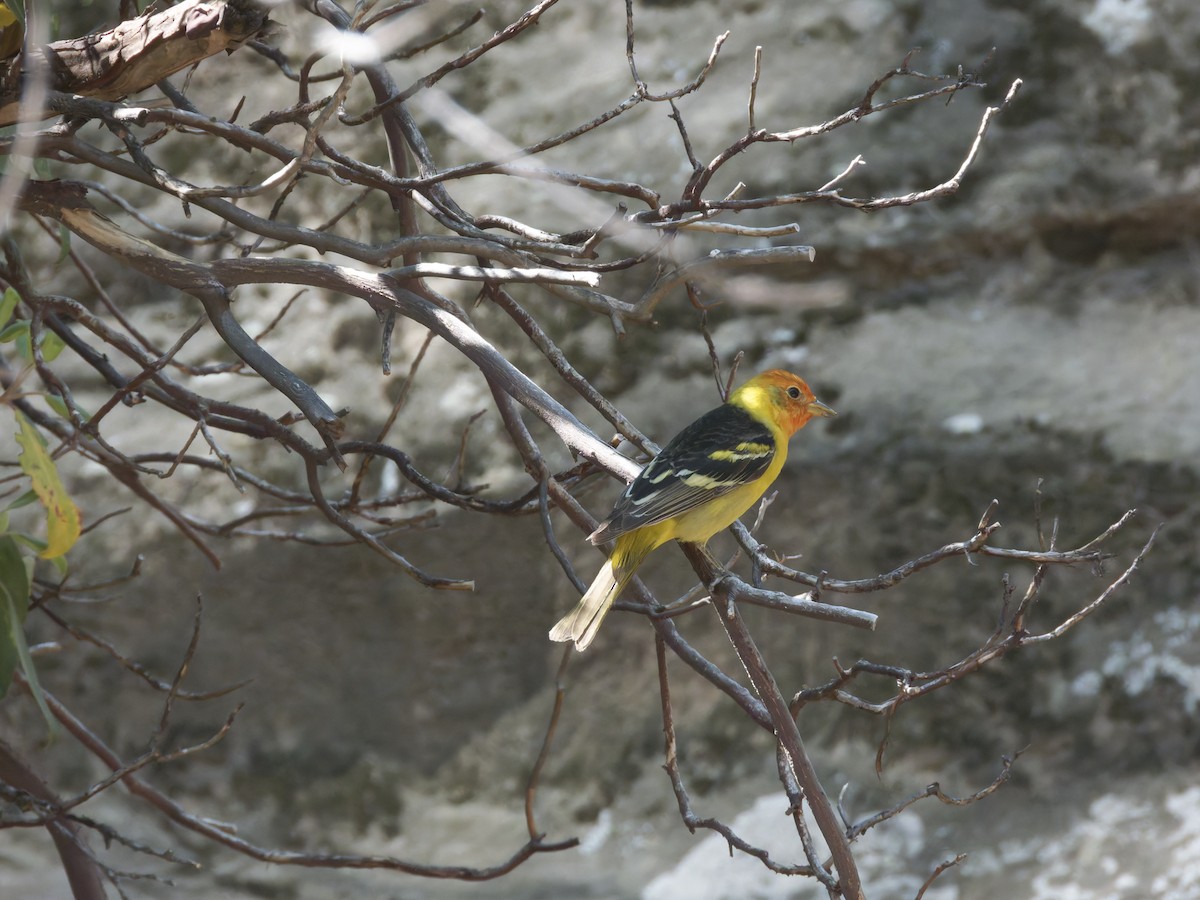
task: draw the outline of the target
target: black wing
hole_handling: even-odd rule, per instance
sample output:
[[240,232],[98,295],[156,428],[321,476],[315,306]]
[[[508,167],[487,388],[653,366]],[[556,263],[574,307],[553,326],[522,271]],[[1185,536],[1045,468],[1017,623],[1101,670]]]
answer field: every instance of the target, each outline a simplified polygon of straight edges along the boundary
[[706,413],[674,437],[667,445],[643,470],[616,502],[608,519],[590,538],[595,543],[601,543],[638,528],[655,524],[693,509],[714,498],[755,480],[764,474],[774,455],[774,438],[770,431],[742,408],[726,404]]

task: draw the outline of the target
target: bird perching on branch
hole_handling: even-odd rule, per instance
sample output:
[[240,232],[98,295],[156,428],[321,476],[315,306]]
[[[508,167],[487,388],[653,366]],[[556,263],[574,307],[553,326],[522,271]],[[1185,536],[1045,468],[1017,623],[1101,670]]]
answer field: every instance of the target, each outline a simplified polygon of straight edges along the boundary
[[808,385],[795,374],[774,369],[755,376],[732,393],[724,404],[706,413],[674,437],[618,498],[610,515],[588,538],[595,545],[615,540],[614,551],[576,607],[556,624],[548,636],[554,641],[574,641],[578,651],[589,646],[607,612],[648,554],[670,540],[702,545],[745,513],[776,479],[786,460],[789,438],[814,417],[829,417],[837,414],[815,398]]

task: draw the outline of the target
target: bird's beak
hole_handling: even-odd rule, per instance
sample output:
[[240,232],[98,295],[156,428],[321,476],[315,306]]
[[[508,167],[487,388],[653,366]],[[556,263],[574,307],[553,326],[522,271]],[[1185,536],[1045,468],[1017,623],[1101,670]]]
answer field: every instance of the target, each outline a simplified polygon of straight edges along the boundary
[[807,407],[811,415],[815,417],[834,417],[838,414],[830,407],[821,402],[814,399]]

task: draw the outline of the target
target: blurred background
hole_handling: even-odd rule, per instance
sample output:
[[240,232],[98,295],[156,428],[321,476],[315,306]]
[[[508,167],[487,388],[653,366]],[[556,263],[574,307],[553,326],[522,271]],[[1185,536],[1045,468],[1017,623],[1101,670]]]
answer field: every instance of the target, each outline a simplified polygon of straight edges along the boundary
[[[744,351],[743,376],[774,365],[798,371],[840,415],[801,431],[758,537],[808,571],[864,579],[970,534],[991,500],[999,500],[997,546],[1037,547],[1037,509],[1064,549],[1083,545],[1135,507],[1104,568],[1051,571],[1030,628],[1044,631],[1101,593],[1160,524],[1163,530],[1135,578],[1080,627],[901,711],[891,723],[840,707],[806,710],[799,725],[827,790],[857,819],[939,781],[949,794],[970,795],[999,775],[1002,757],[1023,751],[1007,786],[964,809],[924,801],[856,844],[869,897],[912,897],[940,861],[969,854],[924,895],[931,900],[1200,897],[1197,761],[1200,407],[1200,8],[1183,0],[637,2],[638,72],[657,91],[694,78],[721,32],[731,33],[703,90],[678,101],[696,155],[705,162],[744,132],[755,46],[763,47],[756,123],[775,132],[819,123],[855,106],[870,83],[906,58],[922,73],[980,72],[986,88],[872,117],[819,138],[749,149],[706,192],[720,197],[741,180],[757,195],[816,189],[863,156],[842,189],[859,198],[924,190],[955,175],[984,114],[1022,80],[955,196],[874,214],[810,204],[740,216],[746,225],[796,221],[815,262],[729,271],[707,284],[708,324],[723,363]],[[324,549],[246,538],[219,544],[220,573],[158,517],[136,509],[89,534],[71,560],[98,581],[123,575],[141,553],[142,575],[73,617],[157,672],[172,673],[186,647],[197,593],[206,602],[202,638],[188,682],[199,689],[253,679],[232,698],[177,710],[171,740],[204,740],[241,699],[247,706],[219,746],[147,776],[198,813],[234,823],[250,841],[280,848],[388,854],[436,864],[497,864],[524,842],[524,789],[550,714],[562,650],[545,632],[578,596],[546,549],[537,517],[498,520],[441,510],[435,526],[405,534],[402,551],[430,571],[475,579],[475,593],[427,591],[360,546]],[[269,866],[191,840],[115,790],[87,810],[153,846],[177,845],[204,864],[198,871],[128,858],[175,881],[131,884],[131,896],[797,898],[825,896],[814,882],[775,875],[712,835],[683,828],[664,765],[653,633],[642,617],[617,613],[567,672],[565,706],[538,796],[538,824],[553,839],[580,836],[580,849],[538,857],[484,885]],[[881,616],[870,635],[751,609],[746,615],[786,693],[832,678],[834,656],[930,670],[950,664],[987,639],[1000,613],[1005,572],[1020,593],[1033,571],[1010,561],[953,559],[860,604]],[[441,94],[520,146],[596,116],[631,94],[624,17],[614,4],[579,3],[554,6],[533,30],[440,84]],[[600,316],[543,300],[532,310],[573,362],[640,428],[660,443],[717,400],[698,312],[679,289],[621,339]],[[692,672],[671,665],[681,767],[695,806],[787,860],[800,860],[768,737]],[[478,373],[449,346],[433,343],[393,440],[428,473],[452,469],[469,418],[465,474],[503,497],[527,482]],[[348,404],[364,432],[383,420],[426,334],[400,322],[390,379],[379,372],[378,323],[364,303],[311,291],[280,355],[336,408]],[[655,104],[547,155],[546,164],[678,191],[690,174],[675,123]],[[159,700],[97,653],[75,652],[41,660],[42,679],[122,753],[136,756],[158,723]],[[268,61],[245,50],[200,67],[188,91],[200,108],[227,110],[244,91],[263,110],[294,102]],[[93,253],[104,282],[139,328],[165,343],[195,316],[194,304]],[[553,229],[576,227],[571,201],[548,187],[500,177],[478,179],[459,201]],[[44,832],[8,832],[0,845],[0,893],[28,897],[63,897],[66,883]],[[490,155],[421,96],[413,103],[444,166]],[[88,520],[130,503],[99,470],[63,467]],[[36,752],[56,784],[83,786],[104,773],[68,741]],[[741,674],[718,623],[704,610],[680,621],[689,641],[732,674]],[[280,4],[275,44],[299,61],[318,38],[304,12]],[[235,309],[247,328],[270,321],[293,290],[267,286],[242,292]],[[692,577],[680,553],[663,549],[645,573],[663,598],[686,590]],[[13,693],[0,709],[4,731],[35,747],[40,728],[33,705]],[[360,206],[348,221],[361,241],[395,235],[395,217],[383,202]],[[525,4],[499,0],[443,56],[473,45],[520,14]],[[589,580],[602,557],[562,518],[557,533],[582,577]],[[512,328],[509,358],[550,390],[554,376]],[[122,438],[160,440],[175,427],[123,409]],[[183,481],[173,497],[214,515],[229,498]],[[281,414],[287,404],[254,384],[236,383],[230,394]],[[603,290],[634,301],[647,285],[617,272]],[[100,26],[94,4],[63,20],[64,35]],[[601,517],[618,491],[610,480],[581,497]],[[318,195],[300,201],[321,222],[338,201]],[[605,439],[612,429],[583,407],[578,412]],[[148,190],[160,220],[181,214]],[[220,159],[179,161],[195,177]],[[87,296],[63,269],[64,292]],[[41,622],[33,639],[61,638]],[[873,766],[887,732],[882,776]]]

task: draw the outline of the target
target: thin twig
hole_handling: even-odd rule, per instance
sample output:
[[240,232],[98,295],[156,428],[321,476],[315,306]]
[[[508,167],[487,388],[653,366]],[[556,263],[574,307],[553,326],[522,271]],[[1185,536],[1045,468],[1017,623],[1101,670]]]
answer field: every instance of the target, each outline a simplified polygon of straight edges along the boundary
[[537,828],[534,810],[537,789],[542,770],[548,760],[562,710],[566,691],[566,671],[573,656],[572,647],[565,647],[555,678],[555,695],[550,717],[538,755],[531,769],[525,792],[525,816],[530,841],[540,841],[546,836]]

